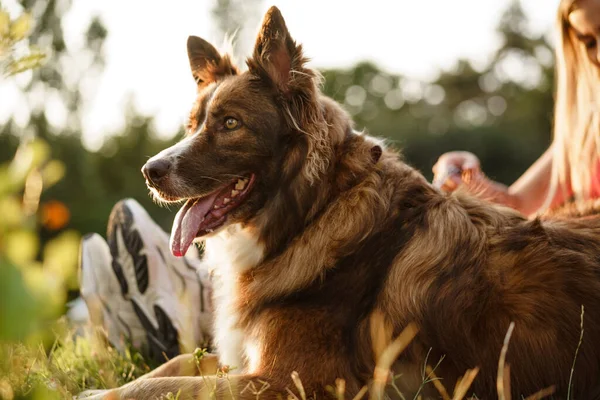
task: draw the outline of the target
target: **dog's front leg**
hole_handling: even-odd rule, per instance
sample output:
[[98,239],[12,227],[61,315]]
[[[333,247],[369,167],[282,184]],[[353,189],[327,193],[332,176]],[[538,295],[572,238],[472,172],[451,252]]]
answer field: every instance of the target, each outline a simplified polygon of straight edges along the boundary
[[193,354],[182,354],[172,359],[146,374],[137,379],[143,379],[165,377],[178,377],[201,376],[199,375],[207,376],[216,374],[219,365],[217,356],[213,354],[205,354],[200,357],[197,357]]
[[[218,367],[218,357],[213,354],[205,354],[201,357],[196,357],[192,354],[183,354],[172,359],[134,381],[132,383],[142,380],[159,378],[172,377],[210,376],[216,374]],[[116,390],[120,390],[121,388],[116,389],[100,390],[89,390],[81,393],[76,397],[79,399],[87,399],[91,400],[95,399],[112,398],[108,395]]]
[[141,379],[136,380],[119,388],[100,393],[87,398],[89,400],[96,400],[165,399],[171,396],[179,400],[202,400],[211,398],[231,400],[236,399],[247,400],[259,398],[263,400],[275,399],[280,395],[285,395],[284,390],[277,390],[259,377],[247,375],[236,375],[219,377],[214,376],[182,377],[168,377]]

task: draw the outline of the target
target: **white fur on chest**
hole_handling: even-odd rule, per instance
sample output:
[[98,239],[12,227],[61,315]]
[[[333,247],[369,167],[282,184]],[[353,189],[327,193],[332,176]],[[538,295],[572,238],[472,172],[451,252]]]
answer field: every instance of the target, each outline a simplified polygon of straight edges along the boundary
[[258,242],[258,238],[236,224],[229,227],[212,237],[206,240],[206,250],[204,262],[209,269],[214,270],[215,276],[214,282],[215,326],[214,338],[221,364],[237,368],[236,373],[249,373],[258,365],[259,345],[251,340],[238,326],[239,316],[235,306],[238,294],[237,281],[240,274],[256,266],[262,260],[264,252],[264,246]]

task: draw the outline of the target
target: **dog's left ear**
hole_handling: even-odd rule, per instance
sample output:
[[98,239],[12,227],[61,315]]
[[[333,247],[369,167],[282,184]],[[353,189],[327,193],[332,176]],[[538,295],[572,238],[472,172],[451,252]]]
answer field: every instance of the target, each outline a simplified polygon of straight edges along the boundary
[[256,41],[252,59],[248,59],[248,65],[250,70],[262,77],[267,78],[274,83],[279,90],[284,94],[289,94],[304,79],[298,79],[294,77],[293,71],[301,72],[303,66],[307,60],[303,57],[301,45],[297,45],[290,35],[280,11],[277,7],[273,6],[268,11],[265,16]]

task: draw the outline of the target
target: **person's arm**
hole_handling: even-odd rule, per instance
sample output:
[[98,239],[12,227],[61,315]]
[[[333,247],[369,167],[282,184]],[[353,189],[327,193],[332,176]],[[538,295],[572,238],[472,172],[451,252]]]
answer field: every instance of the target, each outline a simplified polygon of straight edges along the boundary
[[[507,193],[512,197],[515,204],[514,208],[526,215],[531,215],[540,209],[545,204],[550,187],[553,155],[552,148],[549,148],[524,174],[507,189]],[[558,189],[551,202],[551,206],[555,206],[564,202],[564,197],[561,190]]]
[[[540,209],[546,200],[550,186],[552,167],[552,149],[549,148],[518,180],[509,187],[489,179],[481,172],[477,158],[470,153],[458,152],[447,153],[440,158],[434,169],[437,173],[453,168],[457,168],[463,173],[457,178],[459,181],[443,187],[447,190],[453,191],[459,184],[472,193],[488,200],[514,208],[526,215],[531,215]],[[561,190],[558,190],[552,201],[551,206],[559,205],[565,200]],[[472,179],[463,179],[466,173]]]

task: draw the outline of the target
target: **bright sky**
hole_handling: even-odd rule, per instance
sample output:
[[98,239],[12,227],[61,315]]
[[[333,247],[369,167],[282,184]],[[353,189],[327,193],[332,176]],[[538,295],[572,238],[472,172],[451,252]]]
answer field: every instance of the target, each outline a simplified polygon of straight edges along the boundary
[[[459,57],[467,57],[482,66],[499,43],[494,28],[510,0],[434,0],[426,1],[404,0],[370,0],[366,1],[336,0],[271,0],[264,2],[257,18],[248,22],[252,28],[242,38],[252,42],[263,12],[273,3],[280,8],[293,37],[304,45],[305,51],[313,60],[312,65],[318,67],[347,67],[360,60],[372,60],[387,71],[401,73],[415,79],[426,80],[434,79],[438,70],[451,68]],[[118,131],[124,124],[123,112],[128,94],[132,93],[140,111],[156,117],[156,127],[162,135],[172,134],[184,123],[194,96],[195,89],[189,70],[185,44],[188,35],[200,36],[218,45],[224,40],[215,36],[215,26],[209,17],[213,0],[154,1],[140,0],[76,1],[63,22],[68,45],[76,48],[84,42],[82,35],[91,13],[100,13],[110,35],[105,43],[106,67],[104,74],[91,84],[85,94],[87,105],[84,110],[84,141],[89,148],[98,148],[105,135]],[[551,32],[559,0],[521,0],[530,20],[532,32]],[[0,124],[14,112],[19,113],[19,101],[6,101],[19,97],[14,83],[0,82]],[[55,122],[60,125],[60,110],[56,110]],[[29,78],[24,74],[16,82],[24,82]]]

